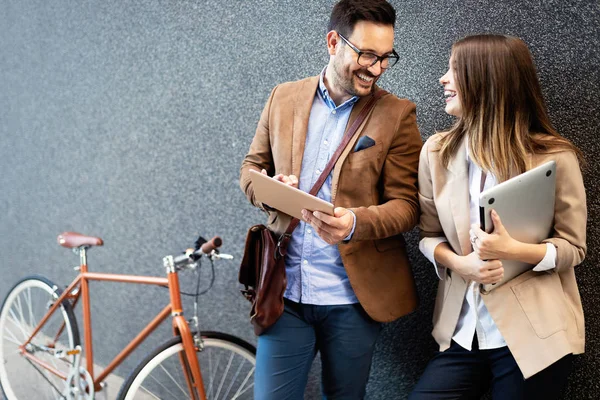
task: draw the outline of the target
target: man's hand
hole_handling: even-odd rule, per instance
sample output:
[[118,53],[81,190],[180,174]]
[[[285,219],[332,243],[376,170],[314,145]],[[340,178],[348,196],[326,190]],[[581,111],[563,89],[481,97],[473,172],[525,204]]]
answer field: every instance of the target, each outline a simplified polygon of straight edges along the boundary
[[[281,174],[278,174],[272,177],[275,179],[286,184],[295,188],[298,188],[298,178],[294,175],[289,175],[289,176]],[[267,175],[267,172],[264,168],[261,172],[262,174]]]
[[476,224],[472,225],[470,232],[470,236],[474,251],[481,260],[494,259],[509,259],[513,258],[514,249],[518,242],[510,236],[502,223],[500,218],[496,211],[492,209],[491,216],[494,228],[492,232],[488,234],[482,230]]
[[354,214],[346,208],[338,207],[334,209],[334,215],[330,216],[319,211],[311,212],[307,210],[303,210],[302,213],[304,221],[310,224],[321,238],[327,243],[332,245],[340,243],[351,233],[354,222]]
[[460,257],[460,261],[456,264],[455,271],[457,272],[466,279],[474,281],[478,283],[487,284],[499,282],[504,277],[504,270],[501,261],[497,260],[482,261],[475,252],[471,252],[469,255]]

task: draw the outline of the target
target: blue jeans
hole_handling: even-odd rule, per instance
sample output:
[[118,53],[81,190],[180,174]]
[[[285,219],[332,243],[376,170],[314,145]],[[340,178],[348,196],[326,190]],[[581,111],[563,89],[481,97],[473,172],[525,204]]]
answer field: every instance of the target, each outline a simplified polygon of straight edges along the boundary
[[317,351],[321,352],[322,370],[322,391],[324,399],[363,399],[369,375],[374,345],[381,329],[381,324],[371,319],[359,304],[323,306],[296,303],[285,299],[285,311],[277,322],[258,338],[254,398],[262,400],[302,400],[310,368]]
[[429,363],[419,381],[410,395],[408,400],[478,399],[491,388],[492,400],[558,400],[563,398],[562,393],[566,385],[568,376],[572,368],[573,355],[568,355],[564,357],[540,372],[525,380],[514,358],[507,347],[488,350],[479,350],[476,345],[471,352],[452,341],[450,348],[443,352],[439,352]]

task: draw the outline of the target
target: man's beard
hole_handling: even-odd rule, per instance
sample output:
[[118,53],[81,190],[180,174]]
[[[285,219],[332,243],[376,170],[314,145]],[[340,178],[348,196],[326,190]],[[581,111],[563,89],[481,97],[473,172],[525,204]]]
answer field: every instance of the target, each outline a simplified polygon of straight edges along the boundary
[[[345,70],[346,67],[340,62],[334,62],[333,67],[336,81],[337,85],[341,88],[347,93],[352,96],[356,96],[363,97],[372,94],[375,88],[375,82],[376,78],[366,69],[358,70],[354,72],[359,72],[367,76],[375,78],[372,83],[370,89],[364,89],[359,92],[356,88],[356,86],[353,81],[360,78],[356,77],[354,73]],[[368,90],[368,93],[365,93],[364,90]]]

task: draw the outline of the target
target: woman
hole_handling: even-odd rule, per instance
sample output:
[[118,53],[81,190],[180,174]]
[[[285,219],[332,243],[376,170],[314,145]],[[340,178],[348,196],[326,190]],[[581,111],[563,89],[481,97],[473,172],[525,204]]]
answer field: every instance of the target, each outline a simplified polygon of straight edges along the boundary
[[[518,38],[499,35],[479,35],[464,38],[454,44],[447,73],[440,79],[446,99],[445,111],[458,118],[451,130],[431,136],[422,149],[419,170],[419,194],[422,212],[420,250],[434,265],[440,280],[435,306],[433,335],[441,350],[430,362],[409,399],[477,399],[490,388],[494,399],[560,399],[572,366],[573,355],[584,352],[584,319],[573,268],[584,259],[587,214],[584,189],[579,164],[581,153],[574,145],[556,132],[549,120],[531,55],[526,45]],[[538,244],[527,244],[516,241],[506,231],[498,214],[492,211],[494,230],[488,234],[479,229],[478,198],[480,191],[550,160],[555,160],[557,165],[555,215],[552,236]],[[533,268],[488,293],[480,290],[480,285],[497,282],[503,278],[502,260],[513,259],[533,264]]]

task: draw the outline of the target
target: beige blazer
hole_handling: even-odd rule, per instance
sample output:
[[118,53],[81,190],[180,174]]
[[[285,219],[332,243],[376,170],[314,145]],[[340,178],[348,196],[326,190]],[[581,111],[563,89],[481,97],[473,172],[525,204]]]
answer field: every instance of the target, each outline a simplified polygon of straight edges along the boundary
[[[557,176],[554,233],[545,241],[553,244],[557,251],[556,269],[546,272],[527,272],[487,294],[482,295],[483,301],[516,360],[525,378],[530,377],[569,353],[582,353],[584,349],[584,317],[574,269],[584,258],[586,250],[586,227],[587,213],[584,186],[578,162],[573,152],[565,151],[551,154],[540,154],[531,156],[531,168],[553,159],[557,164]],[[422,237],[445,237],[454,251],[460,255],[469,254],[472,250],[469,235],[470,224],[469,217],[468,166],[465,156],[466,140],[446,169],[439,158],[438,143],[442,134],[436,134],[428,139],[421,152],[419,170],[419,196],[421,211],[420,229]],[[442,352],[449,347],[470,280],[449,271],[439,283],[433,318],[433,335]],[[435,242],[424,240],[424,246],[435,246]]]
[[[416,291],[402,233],[410,230],[418,223],[417,167],[422,141],[416,125],[415,104],[386,93],[378,101],[372,111],[343,152],[333,170],[331,193],[333,205],[351,209],[356,214],[356,226],[352,239],[338,247],[351,284],[358,299],[365,310],[375,320],[384,322],[393,320],[414,310],[417,304]],[[262,114],[250,149],[241,166],[240,186],[253,205],[263,208],[255,199],[248,171],[266,169],[269,174],[300,175],[309,118],[319,79],[315,76],[300,81],[281,84],[273,89]],[[268,227],[275,232],[282,233],[290,223],[289,215],[274,211],[269,213]],[[352,151],[358,138],[366,134],[376,142],[374,146],[358,152]],[[362,97],[352,110],[347,127],[351,126],[366,102]]]

